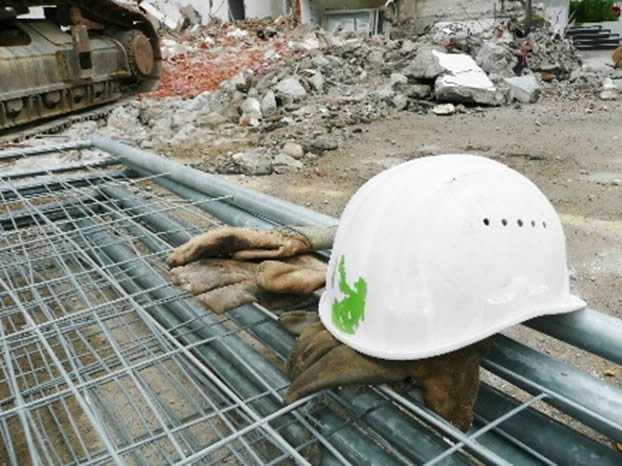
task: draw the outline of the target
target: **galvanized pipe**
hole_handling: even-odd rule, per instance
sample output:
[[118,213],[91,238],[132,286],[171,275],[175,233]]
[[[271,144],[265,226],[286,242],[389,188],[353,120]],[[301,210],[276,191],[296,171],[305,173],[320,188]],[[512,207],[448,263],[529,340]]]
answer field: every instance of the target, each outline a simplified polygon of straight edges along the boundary
[[5,161],[17,158],[37,156],[58,152],[73,150],[79,150],[91,147],[91,142],[86,140],[68,143],[33,147],[18,149],[0,151],[0,161]]
[[311,225],[320,226],[337,225],[337,220],[333,218],[277,198],[231,184],[220,178],[180,164],[156,155],[95,134],[91,140],[94,147],[118,156],[125,162],[153,173],[163,174],[181,184],[211,196],[233,196],[227,203],[249,212],[258,217],[266,217],[286,225]]
[[622,320],[612,316],[590,309],[586,309],[567,314],[541,317],[525,322],[524,325],[534,329],[609,360],[618,364],[622,364]]
[[[482,362],[485,368],[529,392],[535,394],[548,391],[560,395],[562,399],[551,397],[545,401],[619,442],[622,442],[622,390],[605,383],[574,367],[550,357],[502,335],[496,335],[495,340],[496,349]],[[585,412],[583,408],[590,410],[594,415]]]
[[112,171],[105,174],[89,174],[62,178],[60,182],[56,177],[48,183],[42,183],[38,181],[20,184],[10,188],[0,188],[0,200],[7,201],[16,200],[18,196],[29,197],[52,192],[65,190],[69,188],[79,188],[92,185],[105,179],[120,179],[126,177],[121,171]]
[[[511,420],[503,423],[499,426],[501,430],[515,438],[520,438],[522,442],[555,463],[561,465],[575,464],[580,465],[614,466],[620,464],[620,454],[598,442],[578,433],[572,429],[533,409],[527,409],[513,416]],[[487,385],[482,385],[476,405],[476,414],[488,423],[517,407],[518,403],[512,398],[502,392]]]

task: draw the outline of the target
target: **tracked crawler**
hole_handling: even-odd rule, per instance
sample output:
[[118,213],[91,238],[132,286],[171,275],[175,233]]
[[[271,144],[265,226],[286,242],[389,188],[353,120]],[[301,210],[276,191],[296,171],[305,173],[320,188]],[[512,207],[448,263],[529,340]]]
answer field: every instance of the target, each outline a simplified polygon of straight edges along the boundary
[[[125,94],[148,91],[158,86],[161,67],[159,38],[151,21],[139,9],[107,0],[0,0],[0,132],[16,127],[118,100]],[[31,7],[43,7],[44,18],[24,18]]]

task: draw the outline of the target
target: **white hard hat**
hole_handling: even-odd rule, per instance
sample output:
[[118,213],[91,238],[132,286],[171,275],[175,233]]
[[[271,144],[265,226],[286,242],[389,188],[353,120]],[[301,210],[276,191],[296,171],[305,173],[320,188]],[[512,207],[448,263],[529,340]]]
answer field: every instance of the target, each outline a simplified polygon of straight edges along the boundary
[[371,179],[352,197],[341,218],[328,270],[327,285],[320,302],[320,316],[324,325],[338,340],[364,354],[382,359],[407,360],[432,357],[462,348],[516,324],[537,316],[574,311],[585,307],[585,302],[570,294],[565,239],[560,220],[554,208],[541,191],[523,175],[493,160],[471,155],[443,155],[418,159],[395,167]]

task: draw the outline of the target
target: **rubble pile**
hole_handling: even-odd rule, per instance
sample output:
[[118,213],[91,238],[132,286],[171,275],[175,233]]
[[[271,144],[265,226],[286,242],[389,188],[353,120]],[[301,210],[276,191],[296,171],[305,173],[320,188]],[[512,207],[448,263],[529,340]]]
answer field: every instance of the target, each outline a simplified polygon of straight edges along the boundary
[[515,102],[526,104],[536,102],[543,93],[570,93],[581,84],[595,95],[603,92],[608,99],[615,98],[610,82],[604,89],[602,75],[580,72],[580,60],[570,42],[544,31],[535,31],[528,39],[515,36],[508,25],[500,26],[490,22],[439,24],[422,37],[394,39],[376,36],[369,38],[350,33],[333,34],[303,26],[295,27],[287,17],[273,21],[253,21],[230,24],[214,23],[163,39],[166,62],[162,85],[158,91],[113,112],[104,131],[148,148],[171,149],[205,155],[201,168],[222,173],[265,174],[295,170],[338,147],[343,139],[363,130],[361,125],[405,111],[447,116]]

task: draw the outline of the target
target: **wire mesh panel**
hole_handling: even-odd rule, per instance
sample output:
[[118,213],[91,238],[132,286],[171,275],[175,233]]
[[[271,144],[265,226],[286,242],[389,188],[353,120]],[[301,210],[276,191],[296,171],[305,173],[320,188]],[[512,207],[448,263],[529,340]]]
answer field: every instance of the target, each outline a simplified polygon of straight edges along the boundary
[[[91,165],[58,176],[0,177],[0,461],[10,464],[376,464],[553,464],[573,459],[577,465],[597,459],[598,464],[615,464],[616,454],[612,449],[562,425],[532,408],[542,401],[561,400],[572,406],[573,401],[538,384],[520,402],[484,384],[476,412],[476,423],[471,433],[463,434],[426,409],[414,385],[398,391],[386,386],[353,388],[322,392],[287,406],[283,397],[289,383],[282,368],[295,339],[280,327],[273,312],[250,304],[220,317],[204,309],[184,291],[171,286],[165,261],[170,250],[194,235],[220,224],[204,211],[209,204],[227,201],[226,197],[185,199],[163,192],[155,196],[148,185],[167,174],[132,179],[112,169],[105,172]],[[525,426],[546,432],[551,440],[572,443],[577,451],[557,450],[528,437]],[[614,432],[620,426],[575,402],[586,418],[593,418]],[[64,146],[57,150],[82,150]]]

